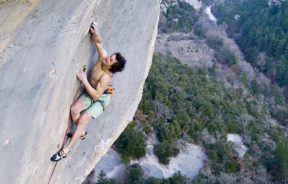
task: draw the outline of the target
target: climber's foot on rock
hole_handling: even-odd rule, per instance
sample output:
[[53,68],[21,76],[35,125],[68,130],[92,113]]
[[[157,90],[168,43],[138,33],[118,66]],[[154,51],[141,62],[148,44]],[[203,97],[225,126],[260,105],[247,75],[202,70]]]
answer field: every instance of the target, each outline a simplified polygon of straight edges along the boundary
[[64,148],[61,149],[50,158],[51,161],[55,161],[56,162],[62,159],[62,158],[66,158],[68,154],[70,151],[66,149],[62,149]]
[[69,132],[65,135],[69,138],[71,138],[73,135],[73,133],[71,132]]
[[81,140],[84,140],[86,137],[88,133],[89,132],[85,131],[84,132],[80,137]]
[[[84,140],[86,137],[88,133],[87,131],[84,131],[82,135],[80,137],[81,140]],[[65,135],[69,138],[71,138],[73,135],[73,133],[70,132]]]

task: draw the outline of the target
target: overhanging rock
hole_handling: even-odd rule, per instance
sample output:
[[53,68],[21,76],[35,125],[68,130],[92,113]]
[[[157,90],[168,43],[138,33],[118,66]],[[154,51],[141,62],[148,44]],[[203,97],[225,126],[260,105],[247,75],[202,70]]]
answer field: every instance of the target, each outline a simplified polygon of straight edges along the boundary
[[[26,1],[16,0],[14,1],[0,1],[0,114],[1,119],[0,128],[0,183],[19,184],[36,184],[43,183],[64,184],[69,183],[74,184],[81,183],[94,167],[97,162],[105,153],[132,119],[142,95],[142,89],[150,67],[155,43],[160,6],[160,0],[60,0]],[[92,20],[96,20],[105,47],[109,53],[120,51],[127,59],[127,64],[125,70],[118,74],[114,75],[113,84],[116,89],[116,93],[106,111],[95,120],[89,123],[87,129],[89,134],[85,141],[78,142],[74,147],[67,158],[56,164],[50,161],[50,157],[59,149],[63,141],[69,118],[69,109],[79,85],[75,75],[84,65],[91,66],[96,62],[97,52],[88,32]]]

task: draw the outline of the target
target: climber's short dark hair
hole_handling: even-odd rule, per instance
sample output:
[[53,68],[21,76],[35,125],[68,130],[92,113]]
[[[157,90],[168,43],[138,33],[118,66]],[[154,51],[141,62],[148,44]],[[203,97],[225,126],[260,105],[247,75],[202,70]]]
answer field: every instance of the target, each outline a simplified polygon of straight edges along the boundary
[[124,68],[126,63],[126,59],[120,54],[122,53],[117,52],[116,54],[115,52],[117,62],[112,65],[110,69],[111,72],[114,73],[123,71]]

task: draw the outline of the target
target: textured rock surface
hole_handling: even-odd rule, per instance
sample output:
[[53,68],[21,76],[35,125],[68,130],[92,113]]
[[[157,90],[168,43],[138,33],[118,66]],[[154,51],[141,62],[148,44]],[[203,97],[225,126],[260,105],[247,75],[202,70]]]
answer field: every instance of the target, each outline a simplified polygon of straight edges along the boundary
[[[144,1],[132,0],[60,0],[26,1],[0,1],[0,76],[1,80],[0,89],[0,183],[18,184],[25,183],[55,183],[59,184],[70,183],[81,183],[90,172],[98,161],[124,129],[133,116],[141,98],[144,81],[147,76],[151,64],[158,23],[160,0],[148,0]],[[116,93],[106,111],[98,118],[89,123],[88,128],[89,134],[85,141],[78,142],[67,158],[56,164],[49,160],[51,155],[57,151],[62,144],[69,119],[69,109],[79,85],[75,75],[77,71],[81,70],[84,64],[91,66],[95,61],[97,57],[94,46],[90,39],[88,32],[91,21],[96,20],[105,45],[109,53],[121,51],[128,61],[125,71],[114,76],[113,83],[116,89]]]

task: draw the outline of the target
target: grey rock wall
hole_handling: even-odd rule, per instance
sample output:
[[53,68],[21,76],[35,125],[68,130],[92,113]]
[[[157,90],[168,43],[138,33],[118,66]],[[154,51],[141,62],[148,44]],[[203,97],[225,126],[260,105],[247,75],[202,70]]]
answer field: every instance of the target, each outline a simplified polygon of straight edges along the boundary
[[[142,95],[143,86],[151,64],[157,30],[160,7],[160,0],[66,0],[18,1],[0,1],[0,109],[0,184],[30,184],[49,183],[54,184],[81,183],[132,119]],[[97,54],[88,32],[92,20],[96,20],[106,49],[109,54],[119,50],[127,59],[126,69],[121,73],[114,75],[113,84],[116,89],[116,93],[106,111],[99,117],[88,124],[88,136],[85,141],[78,142],[67,158],[57,163],[51,162],[50,158],[62,145],[68,125],[70,106],[80,85],[76,78],[75,74],[82,69],[82,65],[93,66],[97,58]]]

